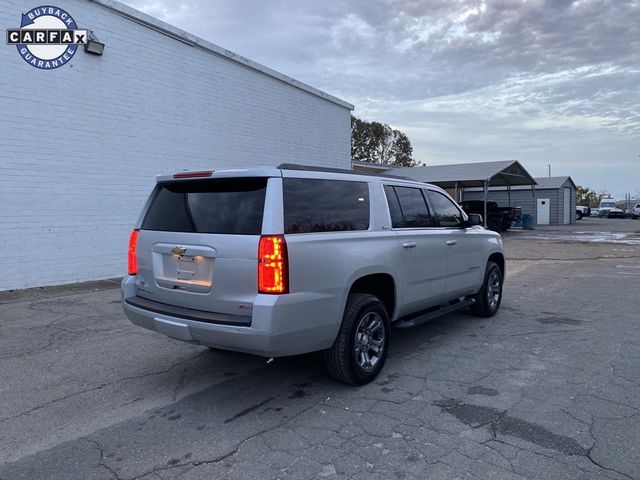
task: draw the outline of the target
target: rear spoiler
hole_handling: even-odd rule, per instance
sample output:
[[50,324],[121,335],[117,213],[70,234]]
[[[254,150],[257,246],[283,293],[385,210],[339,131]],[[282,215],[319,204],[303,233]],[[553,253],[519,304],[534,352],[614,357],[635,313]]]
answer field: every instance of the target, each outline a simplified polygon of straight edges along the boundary
[[202,180],[222,178],[247,177],[281,177],[282,173],[280,169],[272,167],[252,167],[248,168],[213,170],[191,171],[187,170],[170,174],[156,175],[156,182],[161,183],[177,181]]

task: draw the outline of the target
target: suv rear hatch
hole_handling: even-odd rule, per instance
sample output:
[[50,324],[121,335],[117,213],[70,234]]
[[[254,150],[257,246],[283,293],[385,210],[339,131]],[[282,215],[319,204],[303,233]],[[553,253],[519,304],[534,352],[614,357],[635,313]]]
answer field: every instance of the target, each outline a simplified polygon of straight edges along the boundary
[[257,292],[257,256],[263,217],[268,177],[231,178],[166,181],[158,183],[153,193],[141,224],[137,242],[137,272],[135,286],[137,296],[160,303],[200,311],[236,315],[251,316],[253,303]]

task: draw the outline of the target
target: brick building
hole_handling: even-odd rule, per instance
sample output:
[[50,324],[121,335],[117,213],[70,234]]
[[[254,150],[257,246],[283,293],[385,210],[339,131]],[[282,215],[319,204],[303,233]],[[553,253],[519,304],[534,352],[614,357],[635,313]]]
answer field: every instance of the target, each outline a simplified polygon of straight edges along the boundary
[[[0,290],[64,283],[119,276],[125,272],[127,237],[158,174],[184,169],[220,168],[256,165],[276,165],[284,162],[350,168],[350,112],[352,105],[112,0],[65,0],[55,4],[73,16],[79,28],[91,30],[96,39],[105,44],[104,55],[92,55],[80,47],[70,61],[57,69],[43,70],[26,63],[12,44],[0,47],[0,157],[2,165],[0,187],[0,244],[4,253],[0,260]],[[10,0],[0,5],[0,25],[20,27],[23,3]]]

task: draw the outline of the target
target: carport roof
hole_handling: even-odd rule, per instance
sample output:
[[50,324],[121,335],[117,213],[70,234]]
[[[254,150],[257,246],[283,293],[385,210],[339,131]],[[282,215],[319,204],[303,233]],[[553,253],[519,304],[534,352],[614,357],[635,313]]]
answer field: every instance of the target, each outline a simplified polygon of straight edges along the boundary
[[518,161],[514,160],[502,161],[444,165],[438,165],[419,167],[404,167],[389,169],[385,173],[393,175],[407,177],[418,181],[436,184],[442,188],[469,187],[483,187],[485,181],[490,186],[534,185],[538,183],[534,179],[522,166]]

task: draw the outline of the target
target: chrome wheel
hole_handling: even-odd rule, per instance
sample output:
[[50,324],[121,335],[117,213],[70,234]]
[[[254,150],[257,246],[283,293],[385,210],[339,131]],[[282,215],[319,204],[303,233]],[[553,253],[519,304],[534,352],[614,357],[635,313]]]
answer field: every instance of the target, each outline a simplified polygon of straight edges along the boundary
[[490,275],[488,280],[487,289],[487,295],[488,305],[491,310],[495,310],[498,306],[500,301],[501,291],[502,288],[500,275],[497,270],[493,270]]
[[355,357],[358,364],[364,371],[369,372],[373,371],[383,356],[385,340],[385,331],[383,319],[377,312],[367,312],[360,320],[356,328],[354,345],[355,351]]

